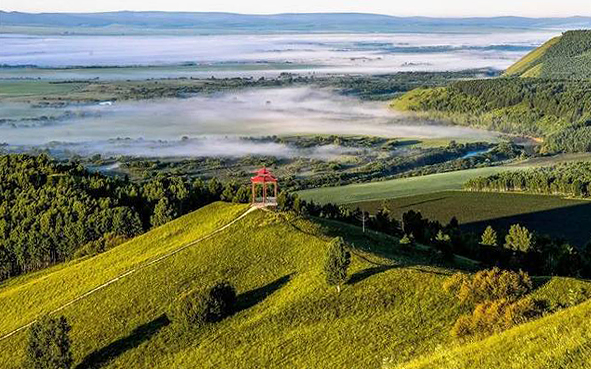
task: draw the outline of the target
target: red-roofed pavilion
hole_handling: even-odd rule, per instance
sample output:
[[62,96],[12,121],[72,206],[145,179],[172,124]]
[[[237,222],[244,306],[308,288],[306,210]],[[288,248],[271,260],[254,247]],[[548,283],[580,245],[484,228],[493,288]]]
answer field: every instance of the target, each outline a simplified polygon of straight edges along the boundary
[[[264,206],[272,205],[276,205],[278,187],[277,186],[277,178],[267,169],[264,167],[255,172],[257,176],[251,177],[252,189],[252,204],[256,204]],[[273,189],[274,197],[267,197],[267,184],[273,184]],[[262,199],[257,198],[257,186],[258,184],[262,185]]]

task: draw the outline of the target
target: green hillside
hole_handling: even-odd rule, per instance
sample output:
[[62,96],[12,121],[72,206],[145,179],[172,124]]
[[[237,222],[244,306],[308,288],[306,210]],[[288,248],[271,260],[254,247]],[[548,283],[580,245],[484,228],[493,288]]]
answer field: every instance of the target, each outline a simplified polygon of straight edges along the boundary
[[561,40],[561,36],[559,36],[551,39],[539,47],[533,50],[507,69],[504,74],[506,76],[522,76],[535,77],[539,76],[540,68],[542,64],[541,60],[549,49]]
[[424,369],[445,368],[450,369],[471,368],[494,369],[500,368],[507,369],[523,369],[569,368],[586,369],[591,368],[591,333],[588,328],[591,317],[591,300],[578,306],[564,310],[536,321],[530,322],[484,340],[461,346],[441,350],[431,355],[400,365],[386,365],[387,369]]
[[586,79],[591,78],[591,31],[584,30],[566,32],[561,36],[552,39],[547,42],[527,55],[505,71],[505,76],[515,76],[526,77]]
[[[0,360],[5,368],[18,368],[22,359],[26,328],[8,337],[4,336],[44,313],[66,306],[61,311],[73,326],[72,334],[74,358],[78,368],[184,368],[189,367],[212,368],[379,368],[385,361],[396,364],[439,352],[440,348],[454,345],[449,329],[467,307],[459,305],[441,287],[451,270],[428,266],[428,254],[421,248],[402,251],[393,238],[375,233],[362,234],[358,228],[330,221],[312,221],[290,215],[257,210],[247,213],[244,205],[214,203],[145,234],[102,254],[12,279],[0,286],[0,304],[3,308],[3,318],[0,323]],[[239,311],[222,322],[191,332],[182,331],[169,321],[165,313],[170,302],[181,293],[192,287],[209,284],[223,278],[237,287]],[[336,234],[355,246],[351,277],[340,294],[325,284],[321,270],[327,243]],[[572,279],[552,278],[534,293],[549,300],[554,305],[567,302],[567,291],[587,284]],[[109,284],[87,295],[83,295],[105,283]]]

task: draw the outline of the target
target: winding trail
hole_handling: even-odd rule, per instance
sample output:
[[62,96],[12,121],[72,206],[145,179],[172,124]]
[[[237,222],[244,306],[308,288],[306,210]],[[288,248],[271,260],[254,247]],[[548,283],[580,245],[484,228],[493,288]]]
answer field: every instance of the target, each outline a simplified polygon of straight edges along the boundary
[[[97,292],[118,281],[141,270],[158,263],[196,244],[211,238],[226,229],[238,222],[252,212],[258,209],[257,207],[250,207],[249,209],[233,220],[225,225],[216,229],[210,233],[197,239],[187,243],[174,250],[144,264],[138,266],[104,283],[81,295],[61,306],[47,313],[48,314],[54,314]],[[23,330],[29,327],[37,321],[36,319],[4,335],[0,336],[0,342]]]

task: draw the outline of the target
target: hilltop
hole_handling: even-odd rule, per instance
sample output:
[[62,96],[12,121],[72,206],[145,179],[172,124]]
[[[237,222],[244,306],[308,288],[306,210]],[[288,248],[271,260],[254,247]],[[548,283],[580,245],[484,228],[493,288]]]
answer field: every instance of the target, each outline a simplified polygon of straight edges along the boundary
[[568,31],[563,34],[548,41],[538,48],[529,53],[516,63],[506,70],[505,76],[552,78],[585,79],[591,78],[591,30],[579,30],[577,31]]
[[[248,212],[245,205],[214,203],[162,226],[97,256],[79,259],[44,270],[10,279],[0,286],[0,303],[3,307],[0,336],[19,328],[44,313],[58,309],[71,321],[74,357],[77,367],[120,367],[179,368],[197,364],[205,368],[259,368],[263,367],[324,368],[378,368],[385,362],[397,364],[438,353],[438,347],[451,348],[457,346],[449,332],[456,319],[468,310],[440,287],[456,268],[474,268],[474,263],[456,257],[454,268],[431,266],[431,255],[425,247],[401,249],[396,239],[379,233],[362,233],[359,228],[336,222],[260,210]],[[166,317],[167,307],[176,296],[190,288],[211,283],[221,279],[229,280],[238,290],[239,311],[223,321],[194,332],[179,331]],[[324,283],[322,265],[327,243],[338,234],[354,247],[351,277],[340,294]],[[587,286],[587,282],[566,278],[538,279],[535,296],[544,298],[554,305],[568,303],[568,291]],[[26,335],[25,329],[0,341],[0,360],[9,368],[19,367]],[[528,346],[515,346],[515,350],[529,350]],[[98,286],[103,287],[87,295]]]

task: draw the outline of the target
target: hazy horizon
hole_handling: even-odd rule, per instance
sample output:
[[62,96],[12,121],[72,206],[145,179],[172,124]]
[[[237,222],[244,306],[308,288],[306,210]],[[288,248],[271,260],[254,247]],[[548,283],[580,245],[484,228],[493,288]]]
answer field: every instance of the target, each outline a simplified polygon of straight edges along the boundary
[[45,12],[55,13],[66,12],[99,12],[122,11],[221,12],[244,14],[260,14],[264,15],[290,13],[364,13],[397,16],[462,17],[489,17],[504,16],[545,17],[563,17],[591,15],[588,3],[582,0],[564,0],[560,2],[531,0],[516,2],[508,0],[500,0],[493,2],[475,2],[468,0],[459,0],[443,2],[436,0],[415,0],[402,8],[384,0],[365,2],[353,0],[302,0],[298,2],[289,2],[262,0],[254,0],[246,3],[233,0],[219,0],[214,3],[197,3],[185,0],[170,0],[166,2],[148,3],[138,0],[129,0],[124,2],[113,0],[105,0],[100,2],[80,1],[74,3],[57,0],[30,0],[26,2],[15,0],[4,0],[0,10],[38,13]]

